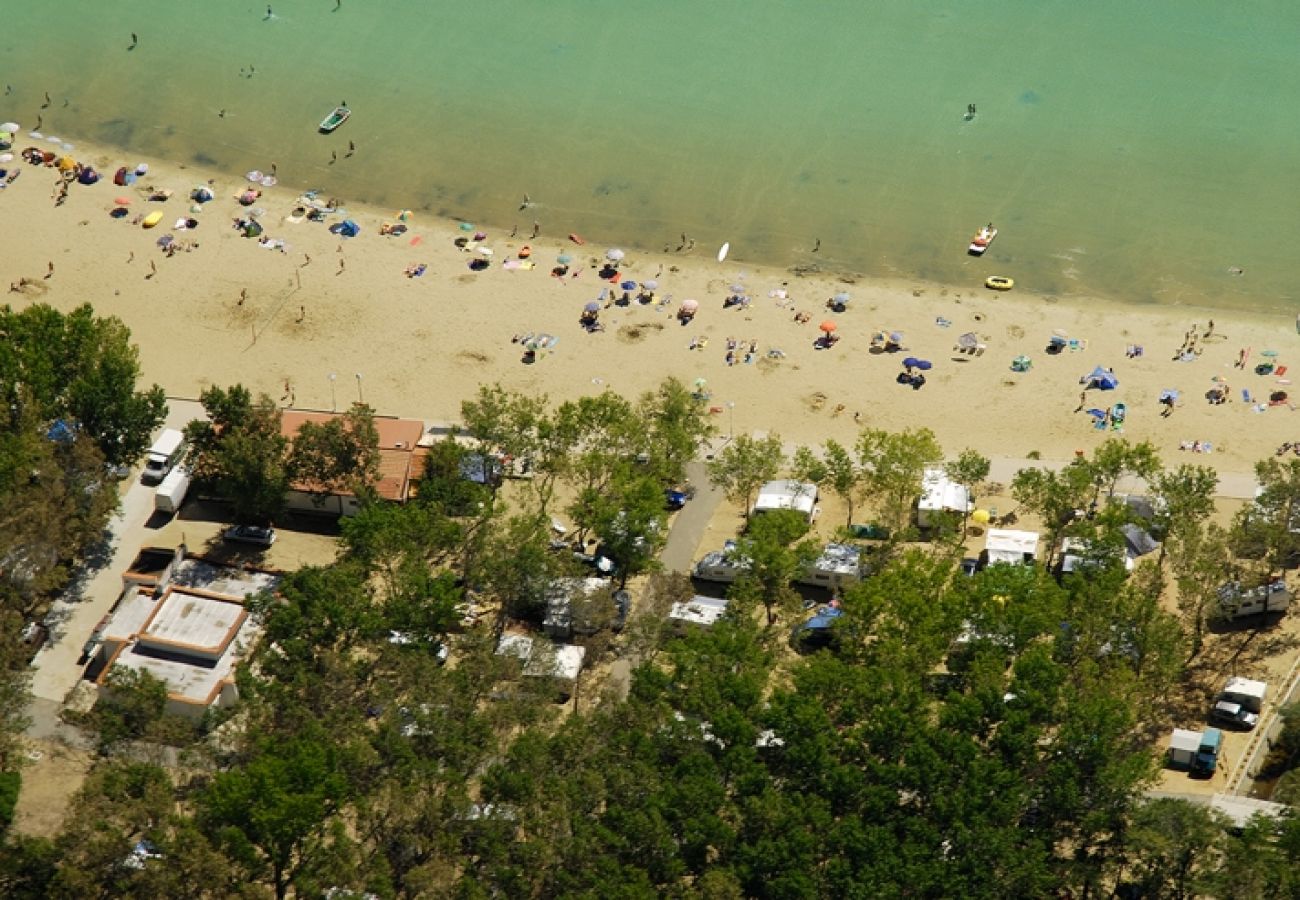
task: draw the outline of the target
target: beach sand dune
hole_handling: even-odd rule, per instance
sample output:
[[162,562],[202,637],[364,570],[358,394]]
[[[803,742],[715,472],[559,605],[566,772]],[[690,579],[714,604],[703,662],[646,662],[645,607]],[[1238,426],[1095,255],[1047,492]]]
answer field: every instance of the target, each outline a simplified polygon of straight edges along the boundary
[[[1257,400],[1290,389],[1287,378],[1254,373],[1256,362],[1299,363],[1294,322],[1274,316],[1105,303],[1091,298],[1035,296],[1029,284],[1006,295],[982,288],[991,264],[971,259],[967,285],[858,280],[852,273],[821,271],[807,277],[758,265],[738,244],[727,261],[628,250],[619,279],[659,282],[649,304],[598,278],[606,245],[593,240],[580,249],[567,242],[564,222],[544,222],[540,238],[524,241],[487,229],[488,256],[455,246],[459,221],[419,208],[402,235],[382,236],[380,224],[397,222],[391,211],[351,209],[361,234],[341,239],[320,223],[283,221],[295,209],[297,193],[284,185],[265,190],[256,202],[267,237],[286,243],[283,252],[242,236],[233,221],[249,211],[231,199],[247,186],[241,177],[184,169],[156,159],[135,189],[113,186],[110,175],[124,161],[102,151],[82,151],[81,158],[110,176],[92,186],[73,185],[63,205],[54,204],[55,170],[21,165],[23,176],[0,193],[1,264],[11,306],[43,301],[65,310],[83,302],[124,319],[140,348],[145,377],[175,396],[194,397],[206,386],[240,383],[280,399],[288,382],[296,406],[329,410],[361,399],[383,413],[446,421],[458,418],[460,404],[486,382],[559,400],[609,389],[634,396],[672,375],[690,384],[703,377],[719,432],[777,432],[791,443],[851,442],[860,427],[931,427],[950,453],[972,446],[991,456],[1065,459],[1117,433],[1155,443],[1169,462],[1183,458],[1242,473],[1285,441],[1300,440],[1300,422],[1289,405],[1258,407],[1242,400],[1243,387]],[[1088,392],[1080,413],[1080,377],[1098,365],[1114,369],[1119,389]],[[920,391],[895,382],[908,355],[933,362]],[[1095,429],[1087,408],[1128,407],[1123,431]],[[1215,331],[1188,362],[1172,359],[1194,322],[1201,335],[1212,318]],[[900,352],[879,352],[871,343],[875,331],[902,331]],[[216,199],[193,213],[187,193],[210,178]],[[578,324],[583,307],[595,301],[604,330],[590,333]],[[1216,376],[1226,381],[1231,402],[1212,406],[1204,397]],[[815,347],[822,323],[833,323],[839,341],[825,350]],[[724,309],[723,302],[736,282],[744,286],[750,303]],[[1166,388],[1180,391],[1180,403],[1166,419],[1158,398]],[[825,309],[826,299],[846,289],[853,298],[842,314]],[[695,319],[683,326],[675,315],[686,297],[700,303]],[[1188,440],[1211,444],[1213,454],[1194,457],[1178,448]],[[534,268],[505,268],[527,243]],[[553,338],[526,363],[524,338]],[[188,248],[167,256],[157,242],[166,233]],[[550,274],[561,252],[575,257],[564,278]],[[146,230],[133,220],[159,209],[160,226]],[[1058,355],[1044,352],[1054,332],[1070,341]],[[959,352],[958,337],[973,332],[980,348]],[[126,217],[109,216],[119,196],[131,199]],[[195,231],[167,226],[188,215],[201,222]],[[148,202],[148,187],[173,191],[165,202]],[[1033,361],[1028,372],[1012,372],[1012,361],[1023,354]],[[1233,366],[1245,347],[1253,348],[1246,370]]]

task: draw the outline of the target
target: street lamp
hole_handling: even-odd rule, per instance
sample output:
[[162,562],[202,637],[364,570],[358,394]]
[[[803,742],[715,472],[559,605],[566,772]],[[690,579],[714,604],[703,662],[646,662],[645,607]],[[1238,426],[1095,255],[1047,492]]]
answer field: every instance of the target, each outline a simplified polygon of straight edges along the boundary
[[729,440],[734,439],[734,410],[736,405],[735,401],[728,401],[726,404],[729,410]]
[[336,395],[336,383],[337,373],[331,372],[328,376],[330,384],[331,394],[331,411],[334,412],[337,410]]
[[355,375],[357,383],[358,393],[358,403],[364,405],[364,402],[362,390],[362,374],[358,372]]

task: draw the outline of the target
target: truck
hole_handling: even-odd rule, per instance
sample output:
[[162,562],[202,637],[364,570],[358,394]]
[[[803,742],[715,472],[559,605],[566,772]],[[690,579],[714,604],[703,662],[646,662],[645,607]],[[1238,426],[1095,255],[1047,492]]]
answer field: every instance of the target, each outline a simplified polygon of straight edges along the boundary
[[165,429],[148,451],[142,479],[146,484],[158,484],[167,475],[184,456],[187,446],[182,432],[175,429]]
[[1222,745],[1222,732],[1217,728],[1207,728],[1203,732],[1196,752],[1191,761],[1191,773],[1196,776],[1209,777],[1213,776],[1217,768],[1218,758]]
[[172,514],[178,512],[185,498],[191,479],[188,470],[182,466],[177,466],[164,478],[156,490],[154,497],[154,507],[157,512]]

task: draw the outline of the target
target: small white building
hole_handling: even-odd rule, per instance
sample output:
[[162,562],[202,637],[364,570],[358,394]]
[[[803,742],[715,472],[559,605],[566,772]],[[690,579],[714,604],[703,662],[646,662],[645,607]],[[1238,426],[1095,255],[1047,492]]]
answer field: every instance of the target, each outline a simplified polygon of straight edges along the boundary
[[817,509],[818,490],[815,484],[786,479],[770,481],[761,487],[752,513],[756,515],[777,510],[793,509],[803,513],[811,522]]
[[1202,732],[1176,728],[1172,731],[1168,749],[1168,762],[1170,766],[1181,768],[1190,768],[1201,744]]
[[948,514],[964,516],[973,510],[973,503],[967,487],[950,479],[942,468],[933,467],[925,469],[922,480],[922,493],[918,501],[917,512],[917,523],[920,528],[928,528],[941,524]]
[[717,622],[726,612],[728,601],[722,598],[715,598],[696,594],[689,602],[675,602],[669,611],[668,619],[676,627],[696,626],[707,627]]
[[798,583],[835,591],[860,581],[862,576],[861,549],[854,545],[831,543],[826,546],[818,557],[812,561],[800,576],[796,579]]
[[1035,559],[1039,540],[1039,533],[1026,531],[1002,529],[989,529],[986,536],[985,548],[983,552],[985,564],[991,565],[995,563],[1020,564],[1032,563]]

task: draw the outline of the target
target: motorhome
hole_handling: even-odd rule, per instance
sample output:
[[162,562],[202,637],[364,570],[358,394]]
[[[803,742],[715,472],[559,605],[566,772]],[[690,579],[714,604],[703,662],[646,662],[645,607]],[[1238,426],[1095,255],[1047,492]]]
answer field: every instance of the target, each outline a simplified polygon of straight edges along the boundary
[[1031,564],[1035,561],[1039,537],[1038,533],[1025,531],[1001,529],[989,529],[986,536],[985,548],[981,555],[981,560],[984,565],[990,565],[995,563],[1020,564]]

